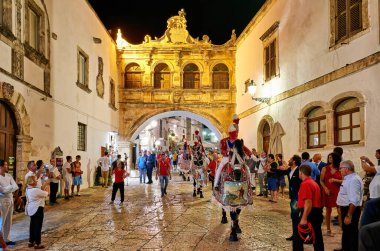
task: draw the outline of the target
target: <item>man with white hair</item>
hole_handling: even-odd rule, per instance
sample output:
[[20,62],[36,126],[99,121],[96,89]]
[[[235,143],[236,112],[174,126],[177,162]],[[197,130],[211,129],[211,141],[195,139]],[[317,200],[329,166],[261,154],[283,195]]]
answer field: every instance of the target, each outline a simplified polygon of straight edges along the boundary
[[358,250],[359,219],[360,218],[361,208],[363,197],[363,184],[361,178],[355,171],[354,163],[350,160],[340,162],[340,171],[344,179],[339,192],[337,199],[337,205],[340,206],[341,214],[343,222],[342,225],[342,249],[333,249],[336,250]]

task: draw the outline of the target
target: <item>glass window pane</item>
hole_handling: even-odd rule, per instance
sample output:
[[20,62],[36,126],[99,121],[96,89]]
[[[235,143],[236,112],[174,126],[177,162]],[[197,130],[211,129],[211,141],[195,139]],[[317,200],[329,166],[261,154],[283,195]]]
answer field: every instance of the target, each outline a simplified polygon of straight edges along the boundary
[[326,131],[326,119],[322,119],[324,120],[320,120],[320,131]]
[[315,122],[309,122],[309,133],[313,133],[318,132],[318,121],[313,121]]
[[350,129],[345,129],[347,130],[340,130],[338,133],[338,140],[340,143],[349,142],[350,140]]
[[318,146],[319,144],[319,139],[317,134],[315,135],[310,135],[309,138],[309,146]]
[[347,110],[355,108],[357,105],[358,99],[356,98],[349,98],[345,100],[338,104],[337,108],[336,106],[336,111],[338,112]]
[[356,141],[360,140],[360,127],[356,127],[358,128],[353,128],[352,131],[353,136],[352,141]]
[[326,145],[326,133],[321,133],[320,136],[320,145]]
[[320,117],[324,115],[324,112],[322,108],[320,107],[315,107],[317,108],[313,108],[307,115],[307,117],[311,119],[311,118],[315,118]]
[[348,114],[344,114],[346,115],[342,115],[338,116],[338,126],[339,128],[346,127],[350,126],[350,115]]
[[38,17],[36,13],[33,10],[29,9],[29,44],[32,48],[37,49],[38,43]]
[[355,125],[360,125],[360,112],[354,112],[356,113],[352,113],[352,123],[353,127]]

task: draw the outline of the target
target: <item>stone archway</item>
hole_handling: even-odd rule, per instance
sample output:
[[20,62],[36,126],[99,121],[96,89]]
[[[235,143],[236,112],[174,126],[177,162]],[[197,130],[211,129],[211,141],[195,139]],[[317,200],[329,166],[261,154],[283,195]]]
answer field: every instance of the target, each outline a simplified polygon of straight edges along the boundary
[[16,182],[24,182],[24,178],[27,171],[27,163],[29,159],[31,152],[31,143],[33,138],[30,135],[30,119],[24,104],[25,100],[23,96],[19,93],[15,91],[13,86],[10,83],[0,82],[0,100],[8,105],[11,109],[14,114],[18,128],[16,138],[16,165],[17,171]]
[[[265,115],[261,120],[258,127],[257,132],[257,148],[258,152],[260,152],[264,151],[264,137],[267,137],[267,135],[264,135],[264,129],[268,130],[265,127],[269,126],[269,131],[272,132],[273,130],[274,125],[274,121],[272,117],[268,115]],[[269,141],[269,145],[270,145],[272,140],[270,137]]]

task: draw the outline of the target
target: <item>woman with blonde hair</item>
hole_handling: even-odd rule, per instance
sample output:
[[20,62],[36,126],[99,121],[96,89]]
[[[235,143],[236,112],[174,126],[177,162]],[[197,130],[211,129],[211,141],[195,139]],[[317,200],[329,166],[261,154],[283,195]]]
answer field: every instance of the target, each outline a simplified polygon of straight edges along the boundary
[[45,248],[41,243],[41,233],[44,215],[44,210],[45,200],[48,195],[48,188],[45,183],[41,188],[37,188],[37,179],[34,175],[28,177],[26,182],[27,186],[26,191],[26,197],[27,201],[25,209],[25,213],[31,218],[29,231],[30,235],[29,240],[28,247],[33,247],[36,249],[41,249]]

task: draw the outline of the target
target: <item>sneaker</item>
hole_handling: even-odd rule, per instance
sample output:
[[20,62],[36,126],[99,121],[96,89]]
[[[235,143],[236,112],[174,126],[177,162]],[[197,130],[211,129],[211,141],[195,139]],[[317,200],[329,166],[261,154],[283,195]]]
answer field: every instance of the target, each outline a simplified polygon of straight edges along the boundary
[[286,240],[288,241],[292,241],[293,240],[293,236],[289,236],[291,237],[287,237]]
[[13,241],[9,241],[5,243],[9,246],[14,246],[16,243]]
[[78,192],[76,195],[77,196],[81,196]]
[[112,202],[109,202],[109,206],[110,205],[114,204],[114,201],[110,201]]

